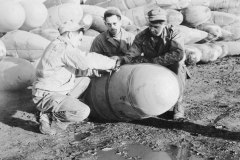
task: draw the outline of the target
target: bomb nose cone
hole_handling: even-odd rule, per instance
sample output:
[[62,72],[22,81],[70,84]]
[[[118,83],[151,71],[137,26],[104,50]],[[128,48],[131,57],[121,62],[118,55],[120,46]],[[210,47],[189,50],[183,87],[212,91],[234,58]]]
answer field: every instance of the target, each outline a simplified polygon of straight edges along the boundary
[[177,101],[180,95],[180,90],[178,80],[176,75],[171,71],[164,67],[157,65],[138,65],[140,66],[136,67],[132,73],[131,80],[130,79],[129,89],[130,97],[134,106],[134,107],[138,108],[141,112],[147,115],[159,115],[165,112],[171,108]]

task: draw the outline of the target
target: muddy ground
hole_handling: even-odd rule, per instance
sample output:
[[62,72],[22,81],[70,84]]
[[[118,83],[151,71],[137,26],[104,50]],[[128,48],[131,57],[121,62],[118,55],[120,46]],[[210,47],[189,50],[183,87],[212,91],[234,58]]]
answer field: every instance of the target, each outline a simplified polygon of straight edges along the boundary
[[[23,159],[31,160],[54,159],[62,159],[66,160],[73,159],[91,160],[96,159],[108,160],[121,159],[144,159],[149,160],[154,158],[146,158],[147,152],[160,153],[156,159],[171,160],[179,159],[182,160],[193,160],[198,159],[213,160],[217,159],[226,160],[239,160],[240,154],[240,61],[240,57],[227,57],[208,64],[199,64],[195,66],[189,66],[189,69],[192,74],[192,78],[188,83],[185,93],[184,105],[186,106],[186,114],[190,122],[177,122],[170,120],[167,113],[158,117],[126,123],[96,122],[88,121],[69,126],[66,132],[60,135],[53,137],[40,134],[38,128],[38,124],[35,119],[34,114],[36,110],[31,100],[31,89],[16,93],[5,93],[1,92],[0,101],[0,159],[8,160]],[[164,153],[168,155],[168,158],[163,158]]]

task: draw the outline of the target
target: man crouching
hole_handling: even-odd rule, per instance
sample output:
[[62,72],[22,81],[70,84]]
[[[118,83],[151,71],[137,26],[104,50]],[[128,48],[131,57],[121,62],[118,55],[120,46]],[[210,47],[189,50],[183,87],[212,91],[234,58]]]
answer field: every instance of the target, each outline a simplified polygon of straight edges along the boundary
[[55,135],[57,132],[55,128],[51,125],[54,121],[60,128],[65,129],[71,123],[82,121],[89,116],[90,110],[88,106],[83,103],[77,98],[85,91],[89,84],[90,80],[86,75],[82,76],[76,77],[76,70],[80,73],[89,70],[111,70],[116,68],[116,61],[105,56],[92,52],[93,53],[83,52],[78,48],[81,43],[82,37],[84,32],[83,27],[70,21],[63,25],[59,28],[60,36],[51,42],[45,50],[41,59],[36,69],[36,81],[34,82],[32,92],[33,96],[33,100],[40,112],[39,119],[40,126],[39,127],[41,133],[51,135]]

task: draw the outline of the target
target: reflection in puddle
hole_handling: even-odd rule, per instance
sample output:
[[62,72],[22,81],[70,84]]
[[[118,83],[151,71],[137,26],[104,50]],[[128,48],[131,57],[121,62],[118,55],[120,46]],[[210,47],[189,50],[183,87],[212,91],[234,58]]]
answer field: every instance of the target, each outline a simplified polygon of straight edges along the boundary
[[204,160],[202,159],[191,156],[190,158],[188,155],[189,152],[186,146],[182,145],[181,149],[176,146],[170,146],[170,149],[165,152],[155,152],[151,150],[153,149],[143,145],[133,144],[125,147],[121,149],[105,148],[107,149],[99,150],[97,152],[97,156],[92,159],[84,159],[87,160]]

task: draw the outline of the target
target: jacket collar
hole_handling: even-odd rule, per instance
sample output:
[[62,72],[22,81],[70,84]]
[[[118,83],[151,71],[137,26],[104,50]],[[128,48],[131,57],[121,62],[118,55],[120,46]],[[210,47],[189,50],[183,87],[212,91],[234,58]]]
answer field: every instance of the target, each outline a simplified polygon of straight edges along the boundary
[[[147,30],[145,36],[144,37],[143,44],[150,44],[151,37],[153,37],[149,29],[150,28],[145,29]],[[164,31],[160,34],[162,35],[157,36],[160,38],[164,40],[164,39],[167,34],[167,29],[166,27],[162,30]]]

